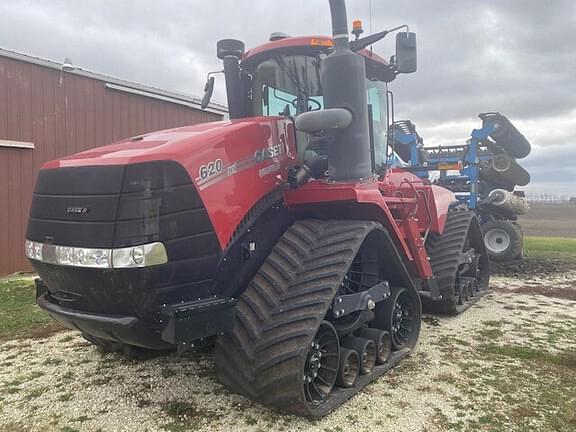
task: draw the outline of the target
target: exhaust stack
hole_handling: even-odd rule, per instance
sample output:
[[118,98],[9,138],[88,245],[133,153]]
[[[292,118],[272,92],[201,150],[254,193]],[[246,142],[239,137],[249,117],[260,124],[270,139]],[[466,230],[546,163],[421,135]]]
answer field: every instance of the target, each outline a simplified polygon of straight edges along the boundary
[[345,0],[329,0],[332,20],[332,32],[336,50],[322,61],[321,72],[325,109],[338,108],[344,108],[352,113],[352,121],[349,127],[330,131],[332,139],[328,146],[328,170],[330,179],[334,181],[353,181],[370,177],[372,174],[366,89],[365,84],[365,63],[363,58],[350,50],[348,34]]

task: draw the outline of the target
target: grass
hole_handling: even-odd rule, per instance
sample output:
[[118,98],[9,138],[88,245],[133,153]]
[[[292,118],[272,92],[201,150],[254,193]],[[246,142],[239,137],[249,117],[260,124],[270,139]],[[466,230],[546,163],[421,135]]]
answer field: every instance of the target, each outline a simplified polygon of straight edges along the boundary
[[58,401],[65,402],[70,401],[73,397],[74,396],[73,393],[67,392],[59,395],[57,398]]
[[35,305],[35,290],[33,281],[26,279],[6,279],[0,281],[0,340],[12,339],[22,337],[41,337],[52,334],[63,328],[45,313]]
[[[432,419],[442,430],[465,431],[507,431],[522,432],[536,430],[573,432],[576,428],[576,351],[573,345],[558,346],[547,344],[541,348],[532,346],[533,336],[524,333],[523,342],[514,341],[484,342],[479,338],[480,343],[462,350],[457,354],[460,359],[457,363],[461,370],[453,384],[463,394],[452,397],[452,407],[455,413],[449,418],[438,410]],[[541,323],[529,320],[525,326],[541,326],[545,333],[544,340],[556,335],[560,321]],[[486,331],[499,330],[507,322],[499,321],[483,321],[483,327],[476,330],[480,336]],[[572,325],[562,322],[564,340],[575,340]],[[436,382],[448,381],[443,376],[437,376]]]
[[48,387],[40,387],[32,390],[25,396],[25,399],[29,401],[33,399],[37,398],[43,395],[48,389]]
[[527,257],[540,258],[544,257],[553,258],[561,258],[576,259],[576,239],[572,238],[540,237],[524,237],[524,242],[525,254]]
[[489,344],[480,347],[480,350],[488,354],[493,354],[499,356],[508,357],[514,359],[530,361],[536,361],[544,364],[548,363],[553,365],[562,366],[572,369],[576,369],[576,352],[568,351],[556,354],[530,347],[522,346],[507,345],[501,346],[493,344]]

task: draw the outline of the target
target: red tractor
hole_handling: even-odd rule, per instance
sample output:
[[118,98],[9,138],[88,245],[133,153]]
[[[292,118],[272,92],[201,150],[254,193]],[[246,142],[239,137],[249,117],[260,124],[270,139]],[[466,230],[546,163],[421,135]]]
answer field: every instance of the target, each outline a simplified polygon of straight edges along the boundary
[[[488,288],[489,265],[476,216],[456,208],[454,194],[402,169],[389,168],[387,162],[393,150],[386,141],[392,99],[386,85],[399,74],[416,71],[415,35],[405,30],[397,34],[395,61],[388,62],[366,48],[387,35],[387,30],[359,39],[360,28],[355,24],[356,40],[349,41],[344,0],[330,0],[334,36],[290,37],[275,33],[269,43],[245,52],[243,42],[228,39],[218,42],[218,57],[223,60],[230,120],[151,133],[47,163],[39,174],[31,208],[26,245],[27,254],[37,272],[37,304],[50,315],[103,349],[163,350],[188,348],[201,339],[216,337],[215,362],[218,378],[228,389],[284,411],[312,417],[323,416],[410,354],[419,337],[422,305],[454,314],[463,310]],[[207,101],[213,87],[213,78],[207,86]]]

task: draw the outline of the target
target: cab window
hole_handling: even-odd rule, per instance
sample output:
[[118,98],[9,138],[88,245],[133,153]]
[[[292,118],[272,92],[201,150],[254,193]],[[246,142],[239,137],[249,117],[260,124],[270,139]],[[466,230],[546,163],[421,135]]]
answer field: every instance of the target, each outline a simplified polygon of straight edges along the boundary
[[252,107],[253,115],[268,115],[272,116],[283,115],[294,116],[306,111],[322,109],[320,74],[320,59],[314,56],[298,55],[289,56],[283,55],[277,55],[258,64],[252,76]]
[[368,104],[371,105],[374,137],[374,147],[376,167],[377,172],[385,169],[387,160],[386,155],[387,128],[388,122],[386,110],[386,86],[384,82],[366,80],[367,94]]
[[[304,109],[298,106],[298,96],[273,87],[265,85],[262,90],[261,109],[262,116],[294,116]],[[308,104],[307,111],[314,109],[323,109],[323,97],[319,96],[313,97],[311,96],[307,98]]]

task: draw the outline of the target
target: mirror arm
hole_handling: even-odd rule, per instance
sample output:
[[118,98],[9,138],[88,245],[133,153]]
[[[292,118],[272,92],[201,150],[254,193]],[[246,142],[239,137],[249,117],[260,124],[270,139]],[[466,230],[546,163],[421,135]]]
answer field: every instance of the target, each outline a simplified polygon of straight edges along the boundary
[[350,42],[350,49],[355,52],[365,48],[377,42],[382,39],[388,34],[393,32],[404,28],[409,31],[408,25],[404,24],[391,29],[382,31]]

